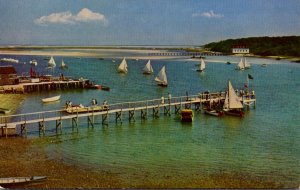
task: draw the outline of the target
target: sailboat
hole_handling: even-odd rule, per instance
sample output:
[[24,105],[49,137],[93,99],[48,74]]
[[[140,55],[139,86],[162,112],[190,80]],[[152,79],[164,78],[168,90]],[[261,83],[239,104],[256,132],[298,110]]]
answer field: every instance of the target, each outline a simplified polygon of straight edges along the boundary
[[251,67],[250,63],[248,62],[247,61],[245,57],[244,60],[244,65],[245,69],[250,69]]
[[224,109],[225,114],[232,115],[236,116],[243,117],[244,113],[241,109],[243,108],[243,106],[239,99],[239,98],[235,92],[233,87],[229,79],[228,82],[228,91],[226,93],[225,101],[223,107],[223,111]]
[[124,57],[118,68],[118,72],[121,73],[127,73],[128,72],[126,59]]
[[144,68],[143,69],[143,74],[152,74],[153,73],[153,69],[151,65],[150,60],[148,60],[148,61]]
[[243,70],[251,68],[251,66],[249,62],[247,62],[246,58],[243,59],[242,57],[241,60],[237,66],[237,68],[235,69],[239,70]]
[[199,66],[199,69],[196,70],[199,72],[201,72],[205,70],[205,63],[203,59],[201,57],[201,62]]
[[243,58],[241,58],[241,60],[238,64],[236,68],[238,70],[244,70],[245,68],[243,60]]
[[155,80],[159,86],[166,86],[164,87],[168,86],[168,83],[166,74],[165,70],[165,66],[162,67],[162,68],[155,79]]
[[56,65],[55,61],[52,55],[50,59],[48,62],[48,67],[55,67]]
[[60,66],[60,69],[64,69],[69,67],[64,63],[63,58]]

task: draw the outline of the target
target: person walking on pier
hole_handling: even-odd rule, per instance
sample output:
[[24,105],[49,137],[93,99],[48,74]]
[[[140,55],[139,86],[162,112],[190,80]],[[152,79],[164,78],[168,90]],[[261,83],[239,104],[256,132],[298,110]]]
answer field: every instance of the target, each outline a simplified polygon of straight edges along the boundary
[[168,93],[168,103],[170,104],[171,103],[171,99],[172,97],[170,93]]
[[162,104],[166,103],[164,101],[164,97],[162,95],[161,100],[161,104]]

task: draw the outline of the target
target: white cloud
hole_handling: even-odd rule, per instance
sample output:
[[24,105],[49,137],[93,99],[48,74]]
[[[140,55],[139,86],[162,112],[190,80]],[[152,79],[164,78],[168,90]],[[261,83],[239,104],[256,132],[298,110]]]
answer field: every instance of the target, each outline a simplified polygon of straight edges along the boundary
[[220,18],[224,17],[224,15],[215,13],[213,12],[215,11],[211,10],[208,12],[198,13],[194,13],[193,12],[192,17],[196,17],[200,16],[210,18]]
[[57,13],[53,13],[47,16],[43,16],[39,18],[34,21],[35,23],[40,25],[47,24],[73,24],[83,22],[98,22],[103,24],[106,25],[108,24],[108,21],[103,14],[95,12],[93,12],[90,10],[86,8],[81,9],[76,15],[73,15],[70,11]]

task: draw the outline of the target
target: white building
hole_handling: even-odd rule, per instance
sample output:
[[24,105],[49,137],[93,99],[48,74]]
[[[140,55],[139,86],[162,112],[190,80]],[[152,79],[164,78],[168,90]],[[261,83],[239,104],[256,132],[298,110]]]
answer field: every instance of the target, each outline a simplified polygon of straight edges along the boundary
[[235,54],[249,54],[250,52],[248,47],[243,45],[236,45],[232,47],[232,53]]

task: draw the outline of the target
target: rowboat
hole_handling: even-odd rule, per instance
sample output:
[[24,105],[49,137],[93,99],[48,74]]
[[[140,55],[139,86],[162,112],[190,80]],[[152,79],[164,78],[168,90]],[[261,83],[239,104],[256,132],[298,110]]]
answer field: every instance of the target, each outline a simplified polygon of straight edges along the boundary
[[56,101],[58,101],[60,99],[60,95],[52,97],[42,99],[42,102],[45,103]]
[[0,113],[5,114],[7,114],[11,112],[11,110],[9,109],[4,108],[0,108]]
[[0,183],[1,185],[10,184],[24,183],[37,181],[41,181],[46,179],[48,177],[46,176],[32,176],[30,177],[14,177],[4,178],[0,178]]
[[204,113],[210,115],[220,117],[224,115],[224,112],[223,111],[211,110],[207,110],[209,109],[205,110],[204,109]]

